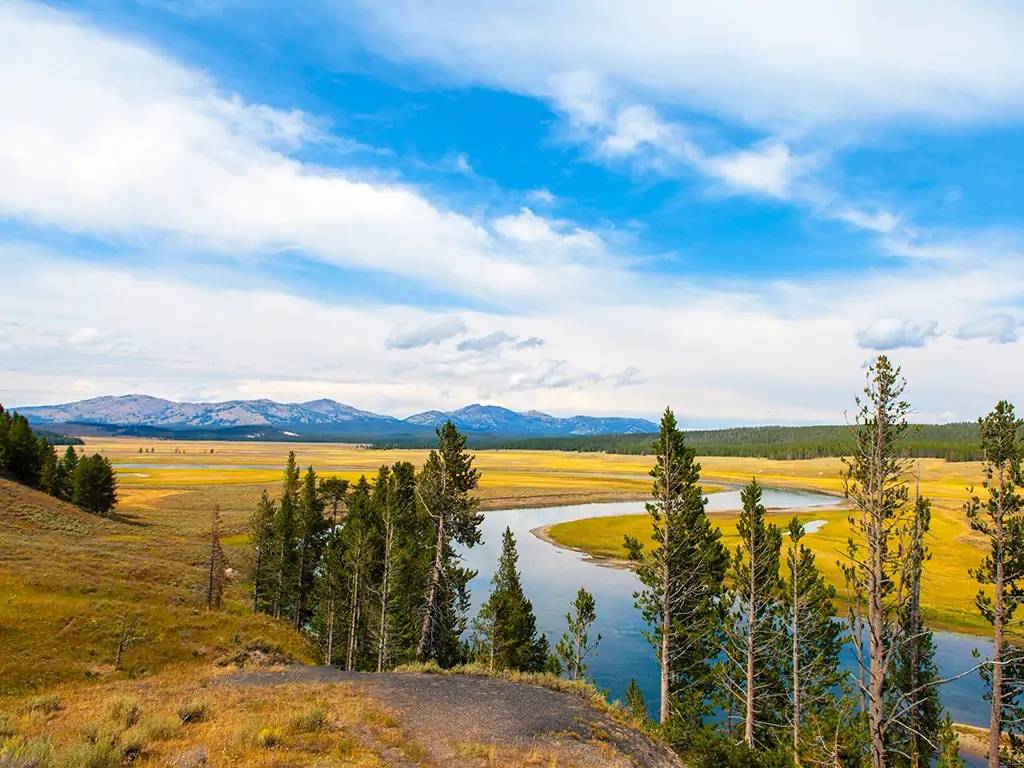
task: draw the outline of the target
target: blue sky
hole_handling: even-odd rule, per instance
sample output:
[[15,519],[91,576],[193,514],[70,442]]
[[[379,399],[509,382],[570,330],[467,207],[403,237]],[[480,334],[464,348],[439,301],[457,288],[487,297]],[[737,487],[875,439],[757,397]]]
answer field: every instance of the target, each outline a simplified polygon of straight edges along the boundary
[[1024,65],[1016,53],[1024,11],[1014,4],[876,3],[688,4],[381,2],[240,3],[229,0],[35,3],[17,1],[0,8],[0,258],[10,285],[0,313],[0,401],[15,406],[137,391],[180,399],[330,397],[395,415],[480,401],[565,414],[583,412],[653,415],[671,403],[689,424],[836,422],[860,385],[865,361],[884,350],[904,365],[920,420],[970,419],[1021,388],[1024,291],[1020,206]]

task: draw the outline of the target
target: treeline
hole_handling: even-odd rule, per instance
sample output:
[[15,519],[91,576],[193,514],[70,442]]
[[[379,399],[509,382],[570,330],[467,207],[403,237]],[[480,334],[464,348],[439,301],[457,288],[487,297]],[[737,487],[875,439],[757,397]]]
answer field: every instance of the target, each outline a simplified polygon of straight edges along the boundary
[[[855,432],[850,426],[827,425],[794,427],[780,426],[742,427],[723,429],[687,431],[687,442],[697,449],[698,455],[755,457],[786,460],[847,456],[851,450]],[[896,447],[899,456],[906,458],[941,458],[951,461],[976,461],[983,457],[978,425],[974,423],[954,423],[941,425],[911,425]],[[488,443],[479,447],[533,450],[556,450],[641,455],[652,454],[651,435],[594,435],[582,436],[509,439]]]
[[573,607],[576,612],[554,652],[545,636],[538,634],[532,605],[522,588],[516,543],[511,531],[506,530],[490,596],[470,625],[468,584],[477,572],[465,568],[456,547],[471,547],[481,541],[478,500],[472,495],[480,479],[463,436],[450,422],[437,431],[437,445],[419,470],[407,461],[381,467],[374,478],[361,477],[354,483],[334,477],[320,478],[312,466],[301,472],[290,452],[279,497],[264,492],[250,521],[252,608],[289,622],[312,638],[322,652],[323,662],[350,670],[381,671],[416,662],[433,662],[445,668],[476,661],[491,670],[552,671],[582,677],[597,641],[587,635],[594,618],[593,598],[582,589]]
[[72,444],[60,456],[48,436],[34,432],[25,417],[15,412],[7,412],[0,405],[0,475],[63,500],[71,502],[88,511],[105,515],[113,511],[117,501],[117,484],[115,472],[107,459],[99,454],[79,457]]

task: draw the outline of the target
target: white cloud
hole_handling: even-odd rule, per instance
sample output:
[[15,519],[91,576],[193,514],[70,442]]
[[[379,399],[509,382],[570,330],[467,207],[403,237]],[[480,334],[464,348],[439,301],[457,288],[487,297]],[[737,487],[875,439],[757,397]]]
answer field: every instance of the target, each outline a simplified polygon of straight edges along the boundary
[[393,330],[386,340],[386,346],[390,349],[408,350],[423,347],[429,345],[437,345],[446,340],[467,332],[466,324],[459,318],[453,317],[432,321],[417,325],[399,327]]
[[505,332],[500,330],[478,337],[468,338],[458,343],[457,349],[461,351],[488,352],[493,351],[510,342],[515,341],[515,337]]
[[384,3],[338,1],[348,19],[354,6],[362,10],[364,34],[382,55],[409,61],[426,61],[445,69],[452,78],[572,101],[592,117],[600,116],[602,98],[627,91],[648,94],[652,102],[672,102],[774,130],[834,123],[859,123],[901,119],[969,121],[1020,117],[1024,112],[1024,62],[1019,55],[1019,40],[1024,28],[1024,8],[1009,1],[970,6],[948,0],[893,3],[876,0],[820,4],[808,0],[768,3],[649,0],[625,4],[597,4],[580,0],[541,4],[522,2],[482,5],[464,0],[444,0],[426,5],[408,0]]
[[536,188],[538,189],[529,190],[526,195],[526,199],[534,204],[546,206],[552,205],[557,201],[557,197],[547,188]]
[[857,331],[858,344],[863,348],[880,351],[885,351],[903,348],[922,348],[928,340],[939,336],[937,321],[916,322],[892,317],[878,319],[868,326]]
[[[75,16],[18,1],[0,5],[0,176],[0,216],[137,243],[156,242],[227,252],[233,256],[295,250],[332,265],[396,273],[425,284],[496,301],[542,301],[559,282],[586,291],[600,287],[602,280],[583,285],[584,276],[574,272],[570,250],[584,245],[589,260],[602,255],[597,236],[577,231],[558,236],[568,247],[541,273],[533,263],[548,256],[530,250],[540,244],[510,232],[512,239],[494,234],[488,222],[442,209],[413,187],[297,161],[288,152],[306,142],[328,139],[316,120],[300,112],[251,103],[219,89],[206,74],[184,67],[165,55],[90,26]],[[453,157],[454,170],[470,171],[467,157]]]
[[[685,420],[718,419],[736,422],[839,421],[860,386],[865,353],[855,336],[865,317],[930,317],[942,327],[959,328],[991,306],[1006,306],[1024,300],[1024,263],[989,264],[979,258],[974,268],[916,267],[892,274],[726,288],[656,276],[640,290],[622,291],[616,300],[598,304],[570,301],[514,312],[459,311],[461,321],[485,335],[499,331],[523,340],[544,337],[543,354],[509,341],[498,355],[461,352],[449,344],[428,344],[395,353],[386,346],[395,325],[410,329],[438,323],[450,316],[394,305],[337,306],[276,291],[203,286],[159,276],[82,265],[0,248],[0,266],[7,279],[0,323],[0,403],[18,405],[79,399],[75,381],[91,381],[96,394],[135,391],[176,398],[201,389],[207,398],[264,397],[287,400],[332,397],[377,412],[410,413],[436,407],[450,408],[487,398],[519,410],[535,408],[555,413],[616,413],[652,416],[671,403]],[[967,344],[947,336],[929,336],[927,345],[897,354],[911,382],[910,399],[921,414],[953,414],[951,418],[972,419],[1007,393],[1002,382],[1024,378],[1024,355],[993,356],[986,344]],[[119,328],[121,353],[68,344],[68,336],[80,328]],[[330,333],[296,333],[300,328],[335,329]],[[965,382],[962,370],[976,374]]]
[[1018,331],[1022,323],[1009,315],[1003,314],[998,314],[987,317],[976,319],[963,324],[956,333],[957,338],[967,340],[984,339],[994,343],[1005,344],[1016,342],[1019,337]]

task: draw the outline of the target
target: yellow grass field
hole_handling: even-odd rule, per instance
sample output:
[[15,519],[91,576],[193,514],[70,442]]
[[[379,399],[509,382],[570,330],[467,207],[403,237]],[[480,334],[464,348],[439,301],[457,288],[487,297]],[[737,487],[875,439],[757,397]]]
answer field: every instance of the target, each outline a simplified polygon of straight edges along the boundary
[[[950,463],[937,459],[922,459],[920,463],[921,493],[933,500],[932,526],[928,543],[933,556],[926,566],[922,600],[929,619],[936,627],[975,633],[988,633],[988,627],[974,608],[974,598],[979,586],[967,575],[967,568],[978,565],[984,553],[980,541],[970,530],[961,507],[969,497],[968,486],[981,483],[981,464],[976,462]],[[704,477],[713,483],[744,483],[755,476],[764,486],[821,491],[841,495],[840,461],[835,459],[788,461],[742,458],[709,457],[701,459]],[[622,538],[627,534],[649,542],[650,525],[645,514],[618,517],[584,519],[551,526],[546,534],[559,545],[587,552],[597,557],[619,559],[626,557]],[[802,520],[827,520],[819,532],[808,535],[804,541],[815,552],[819,566],[831,582],[841,589],[841,576],[838,565],[849,534],[846,509],[829,510],[809,510],[798,514]],[[725,512],[714,515],[725,543],[732,551],[736,545],[736,512]],[[770,514],[773,521],[783,527],[792,513]]]

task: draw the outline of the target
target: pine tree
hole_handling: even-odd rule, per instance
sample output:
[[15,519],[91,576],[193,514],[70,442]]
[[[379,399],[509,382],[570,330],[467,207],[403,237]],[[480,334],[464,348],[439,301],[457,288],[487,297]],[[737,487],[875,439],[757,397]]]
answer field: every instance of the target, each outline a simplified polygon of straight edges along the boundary
[[294,599],[293,588],[296,563],[296,550],[298,534],[298,495],[299,471],[296,463],[294,451],[289,451],[284,476],[281,498],[278,503],[274,523],[274,541],[277,549],[274,555],[274,594],[270,612],[277,618],[290,615]]
[[[397,462],[390,468],[389,481],[385,498],[387,506],[386,514],[393,528],[393,540],[389,557],[386,620],[386,637],[383,667],[412,662],[416,659],[420,635],[423,600],[428,582],[433,551],[429,544],[434,527],[433,521],[416,499],[416,475],[414,466],[408,462]],[[381,580],[382,589],[384,581],[382,573]]]
[[67,500],[71,500],[73,493],[73,482],[79,459],[74,447],[69,445],[66,450],[60,461],[60,469],[59,473],[62,483],[58,497]]
[[292,618],[294,627],[299,629],[308,618],[307,596],[312,588],[313,571],[319,559],[328,524],[323,515],[324,506],[318,491],[316,474],[312,467],[308,467],[304,477],[298,501],[297,534],[298,532],[295,592],[295,605]]
[[390,666],[394,658],[406,660],[410,656],[412,632],[417,603],[411,603],[421,595],[425,577],[420,539],[421,532],[417,526],[414,467],[408,462],[400,462],[390,467],[381,467],[374,488],[374,503],[378,511],[380,571],[379,575],[377,623],[377,670],[382,671]]
[[648,719],[648,713],[646,703],[642,692],[636,680],[631,678],[626,692],[625,699],[626,705],[635,719],[645,723]]
[[344,609],[348,599],[349,589],[344,552],[344,536],[341,528],[335,527],[328,534],[320,562],[316,571],[314,623],[315,632],[324,656],[324,663],[333,666],[338,655],[339,638],[343,637],[343,627],[340,619],[344,614]]
[[[852,634],[861,674],[858,682],[868,714],[870,767],[883,768],[888,764],[886,743],[892,739],[889,729],[902,727],[887,704],[887,683],[905,638],[901,621],[909,600],[908,579],[911,565],[905,554],[916,546],[914,516],[908,490],[909,461],[901,457],[898,443],[907,432],[909,404],[902,399],[906,382],[883,354],[868,369],[864,400],[858,398],[853,455],[847,458],[843,478],[846,495],[851,500],[850,529],[844,573],[851,592],[849,601],[854,607]],[[864,649],[860,632],[865,623],[868,631],[868,647]]]
[[465,613],[468,608],[468,584],[475,572],[460,565],[461,559],[453,548],[454,542],[468,548],[479,543],[482,518],[476,511],[479,502],[471,493],[479,483],[479,472],[472,467],[473,457],[465,449],[466,439],[449,420],[438,431],[438,449],[431,451],[419,477],[417,490],[418,500],[433,523],[432,538],[433,556],[424,597],[424,608],[417,651],[419,660],[433,659],[443,665],[455,663],[460,657],[460,636],[465,627]]
[[569,628],[556,645],[555,652],[570,679],[577,680],[584,677],[588,669],[586,658],[595,652],[601,639],[600,633],[591,644],[589,638],[590,627],[596,619],[596,603],[593,595],[581,586],[571,607],[572,609],[565,617]]
[[788,719],[791,731],[793,764],[801,765],[807,739],[804,730],[804,724],[809,719],[833,724],[837,719],[838,711],[837,693],[845,677],[839,668],[839,656],[844,644],[842,627],[834,618],[835,588],[828,584],[817,567],[814,554],[801,542],[806,532],[803,525],[795,515],[787,525],[790,541],[786,554],[786,578],[782,591],[785,630],[790,654],[788,681],[789,714]]
[[53,496],[58,498],[62,490],[63,484],[63,480],[60,474],[60,463],[55,451],[48,443],[42,453],[42,461],[40,473],[40,489]]
[[349,484],[348,480],[336,477],[328,477],[320,480],[319,493],[326,509],[330,511],[330,523],[332,527],[337,524],[339,517],[343,515],[346,496]]
[[[1022,498],[1017,489],[1022,485],[1020,430],[1023,422],[1015,416],[1014,406],[1001,400],[988,415],[979,420],[984,467],[983,487],[987,493],[986,500],[974,495],[964,508],[972,529],[987,538],[988,552],[978,568],[968,571],[983,587],[977,595],[976,604],[981,614],[993,627],[994,645],[991,669],[985,671],[990,706],[988,760],[990,768],[999,768],[1004,752],[1000,739],[1006,732],[1014,739],[1022,721],[1014,716],[1022,681],[1013,674],[1006,674],[1024,666],[1023,653],[1004,639],[1024,594],[1024,520]],[[991,587],[990,595],[984,587]]]
[[272,560],[275,550],[275,521],[276,511],[274,503],[264,488],[255,511],[250,519],[250,542],[252,550],[251,561],[252,603],[253,611],[269,610],[268,599],[270,595],[272,583]]
[[211,523],[209,537],[209,543],[203,588],[203,599],[207,610],[217,609],[221,607],[226,581],[227,564],[220,540],[220,508],[215,505],[211,514]]
[[14,412],[10,417],[6,440],[4,464],[6,472],[17,482],[35,488],[39,488],[42,465],[44,457],[38,441],[25,417]]
[[625,543],[644,589],[636,594],[637,605],[654,631],[645,634],[657,651],[661,674],[659,722],[666,724],[672,718],[689,730],[699,729],[711,708],[714,660],[719,651],[723,616],[723,582],[729,556],[720,542],[720,533],[712,526],[705,512],[706,500],[699,485],[700,466],[695,460],[695,452],[686,446],[671,409],[666,409],[653,450],[656,464],[652,470],[654,502],[646,504],[652,523],[653,550],[645,553],[640,542],[627,536]]
[[103,515],[109,514],[117,504],[117,480],[112,466],[107,459],[99,454],[82,457],[77,463],[73,480],[72,500],[74,504],[88,511]]
[[767,745],[780,721],[782,675],[777,653],[778,625],[781,617],[779,568],[781,534],[777,526],[766,522],[761,486],[754,479],[741,491],[742,509],[736,526],[740,543],[733,558],[730,575],[734,587],[731,601],[735,606],[726,635],[724,680],[728,694],[733,696],[740,707],[743,726],[743,740],[749,750]]
[[482,610],[484,618],[482,623],[488,625],[488,662],[492,669],[541,672],[546,662],[546,638],[542,640],[536,633],[536,621],[531,602],[524,594],[518,569],[518,556],[515,539],[509,527],[505,529],[502,540],[502,550],[497,568],[492,579],[493,589]]
[[361,476],[358,482],[350,489],[348,511],[342,531],[343,565],[348,585],[347,603],[345,609],[347,621],[346,636],[345,670],[357,669],[361,661],[361,652],[364,646],[367,611],[367,599],[371,586],[370,574],[374,563],[374,539],[376,531],[376,511],[371,501],[371,488],[365,476]]
[[918,493],[915,502],[915,532],[912,538],[912,549],[905,555],[910,561],[907,577],[908,601],[901,618],[901,633],[905,639],[896,657],[891,679],[887,684],[892,701],[888,705],[900,727],[891,731],[887,751],[893,756],[892,765],[919,768],[931,765],[933,759],[938,757],[942,711],[938,691],[940,679],[932,633],[925,624],[921,609],[921,588],[924,564],[930,557],[924,538],[930,526],[930,502]]
[[942,722],[939,733],[939,748],[935,768],[966,768],[966,763],[959,755],[959,739],[951,718],[948,713]]

